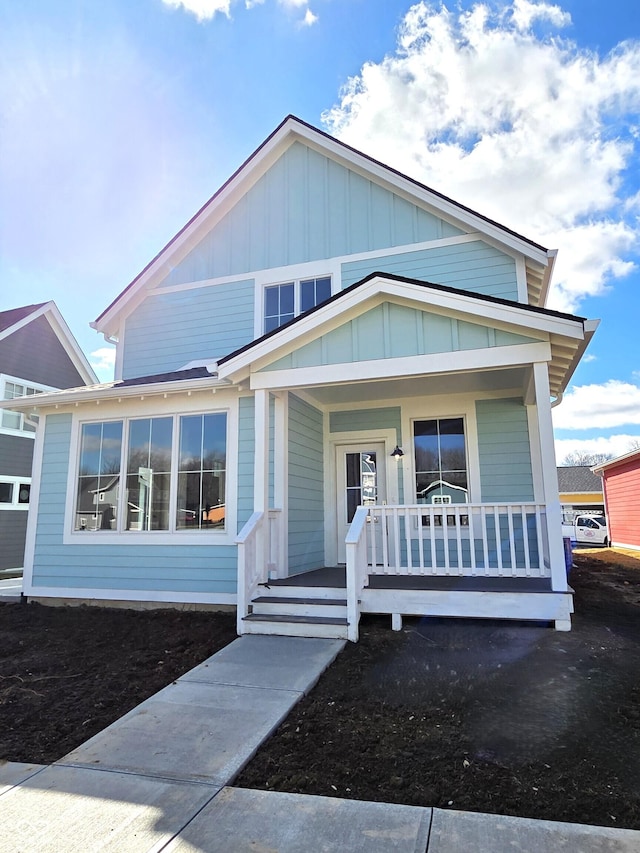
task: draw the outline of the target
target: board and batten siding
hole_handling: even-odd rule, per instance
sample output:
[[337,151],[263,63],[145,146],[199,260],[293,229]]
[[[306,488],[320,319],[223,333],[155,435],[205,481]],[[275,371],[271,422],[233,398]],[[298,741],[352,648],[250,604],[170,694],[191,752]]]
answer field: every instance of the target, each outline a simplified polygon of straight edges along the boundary
[[533,501],[534,495],[530,445],[526,407],[520,398],[476,400],[476,411],[481,489],[481,498],[483,502]]
[[421,355],[533,343],[535,339],[530,337],[387,302],[372,309],[264,367],[260,371],[283,370],[315,366],[415,356]]
[[126,320],[124,339],[123,378],[134,378],[176,370],[192,361],[219,358],[247,344],[253,339],[254,325],[254,282],[253,279],[169,292],[160,291],[150,295],[138,306]]
[[288,475],[288,563],[290,575],[324,566],[324,480],[323,447],[323,413],[294,395],[289,393],[288,422],[289,450]]
[[48,415],[46,419],[33,572],[33,587],[54,588],[71,591],[75,588],[99,590],[103,595],[111,589],[130,591],[132,600],[145,600],[145,591],[165,594],[169,601],[172,592],[183,597],[191,593],[210,595],[213,602],[217,594],[236,594],[237,552],[234,545],[136,545],[134,532],[130,543],[112,545],[90,541],[91,534],[87,533],[87,545],[63,544],[64,514],[72,421],[71,414]]
[[169,274],[165,283],[171,285],[245,273],[461,235],[461,230],[296,140],[240,200]]
[[239,430],[238,449],[238,533],[254,512],[254,466],[255,444],[255,402],[253,396],[246,396],[239,399],[238,425]]
[[346,288],[374,272],[385,272],[458,288],[476,293],[518,301],[518,291],[515,260],[511,257],[480,240],[399,253],[378,258],[369,258],[342,264],[342,288]]

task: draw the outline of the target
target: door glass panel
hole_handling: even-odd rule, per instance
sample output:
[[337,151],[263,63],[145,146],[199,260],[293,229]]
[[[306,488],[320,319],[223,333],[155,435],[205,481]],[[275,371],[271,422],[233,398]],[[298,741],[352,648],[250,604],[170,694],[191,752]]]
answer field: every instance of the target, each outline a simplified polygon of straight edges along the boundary
[[360,454],[361,460],[362,503],[366,506],[375,504],[377,499],[376,452],[369,452]]
[[350,524],[359,505],[369,506],[376,504],[378,488],[377,483],[376,452],[345,453],[346,475],[346,499],[347,523]]

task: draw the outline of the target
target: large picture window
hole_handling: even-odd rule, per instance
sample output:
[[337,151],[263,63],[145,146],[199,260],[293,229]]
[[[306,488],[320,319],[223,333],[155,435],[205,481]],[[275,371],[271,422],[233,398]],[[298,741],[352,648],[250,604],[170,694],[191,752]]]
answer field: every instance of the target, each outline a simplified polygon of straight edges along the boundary
[[223,412],[205,414],[132,419],[83,424],[81,428],[74,522],[74,531],[161,531],[170,532],[187,529],[226,529],[226,481],[227,415]]
[[[9,400],[38,394],[51,389],[47,386],[38,385],[12,377],[0,376],[0,399]],[[32,435],[35,433],[35,426],[29,422],[23,413],[3,408],[0,412],[0,430],[18,431]],[[29,420],[38,420],[34,415]]]
[[415,421],[413,426],[416,481],[416,497],[419,504],[467,503],[469,498],[464,425],[464,418],[442,418]]
[[314,277],[267,286],[264,292],[264,332],[268,333],[329,299],[331,295],[331,276]]

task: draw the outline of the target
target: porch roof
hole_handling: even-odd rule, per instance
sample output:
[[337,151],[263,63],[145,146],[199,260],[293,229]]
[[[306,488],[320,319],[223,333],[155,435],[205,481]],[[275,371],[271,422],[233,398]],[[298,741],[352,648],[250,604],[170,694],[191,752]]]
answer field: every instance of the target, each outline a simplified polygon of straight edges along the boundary
[[[383,272],[374,272],[309,311],[218,360],[219,377],[234,382],[241,382],[257,369],[306,342],[348,321],[355,313],[364,311],[382,297],[408,301],[425,310],[435,306],[439,311],[463,314],[471,321],[502,324],[526,334],[538,334],[540,341],[549,341],[551,349],[549,376],[551,394],[558,395],[563,392],[598,324],[583,317],[468,291],[457,288]],[[354,378],[346,373],[343,380],[352,382]]]

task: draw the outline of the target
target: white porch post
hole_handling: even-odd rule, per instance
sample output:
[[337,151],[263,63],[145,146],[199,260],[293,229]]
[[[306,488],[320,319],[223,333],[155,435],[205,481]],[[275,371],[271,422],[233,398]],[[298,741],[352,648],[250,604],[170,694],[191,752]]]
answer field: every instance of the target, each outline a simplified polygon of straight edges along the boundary
[[[254,403],[255,407],[254,421],[255,433],[254,468],[254,512],[262,512],[266,518],[268,511],[268,493],[269,453],[269,391],[260,389],[255,391]],[[257,548],[256,559],[260,564],[261,573],[265,573],[269,552],[269,526],[266,522],[262,527],[262,534]]]
[[538,419],[538,425],[540,444],[542,480],[544,493],[543,497],[546,507],[549,555],[552,587],[553,591],[567,591],[567,580],[562,535],[562,521],[556,463],[547,362],[535,362],[533,366],[533,376]]

